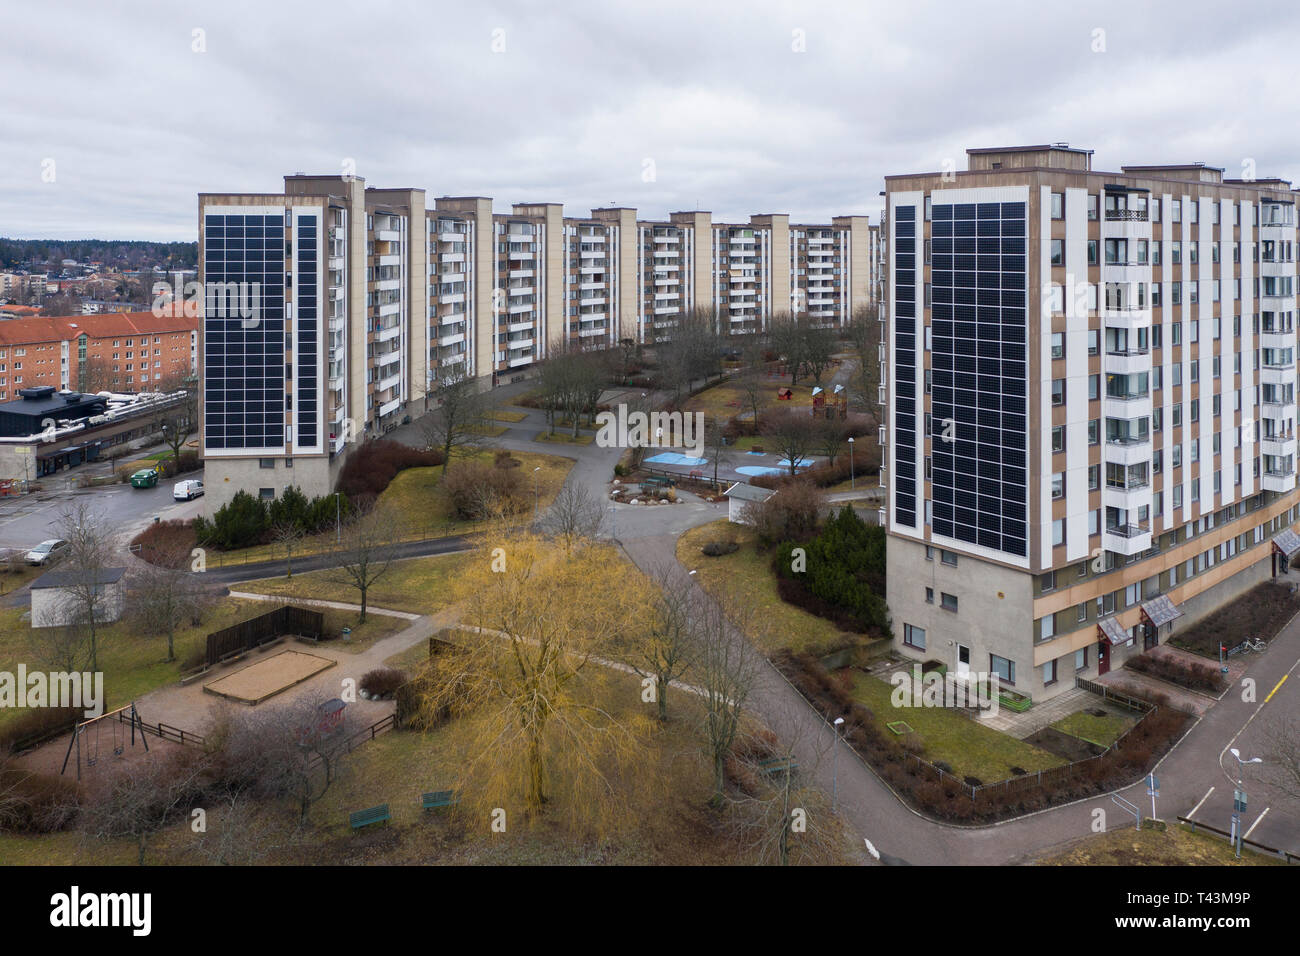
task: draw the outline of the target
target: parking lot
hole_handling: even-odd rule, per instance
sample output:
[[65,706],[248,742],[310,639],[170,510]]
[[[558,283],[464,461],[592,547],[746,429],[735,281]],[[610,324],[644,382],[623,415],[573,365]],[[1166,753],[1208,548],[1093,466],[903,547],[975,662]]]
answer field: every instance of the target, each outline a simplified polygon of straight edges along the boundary
[[[95,512],[111,528],[123,534],[135,534],[156,515],[163,519],[195,516],[202,506],[201,498],[187,503],[172,500],[172,490],[175,480],[161,480],[154,488],[134,488],[125,483],[84,489],[66,490],[58,478],[45,481],[45,490],[27,495],[0,498],[0,548],[29,548],[43,540],[57,536],[56,529],[60,516],[68,506],[83,501],[91,503]],[[201,470],[180,477],[203,479]]]

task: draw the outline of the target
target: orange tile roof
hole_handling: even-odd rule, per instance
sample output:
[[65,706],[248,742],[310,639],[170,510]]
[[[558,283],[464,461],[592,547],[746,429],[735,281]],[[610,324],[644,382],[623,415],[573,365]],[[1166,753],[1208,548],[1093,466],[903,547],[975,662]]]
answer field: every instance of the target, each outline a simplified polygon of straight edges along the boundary
[[190,304],[166,309],[161,317],[147,311],[65,316],[38,316],[0,321],[0,345],[6,346],[71,341],[83,333],[94,339],[198,331],[197,304]]

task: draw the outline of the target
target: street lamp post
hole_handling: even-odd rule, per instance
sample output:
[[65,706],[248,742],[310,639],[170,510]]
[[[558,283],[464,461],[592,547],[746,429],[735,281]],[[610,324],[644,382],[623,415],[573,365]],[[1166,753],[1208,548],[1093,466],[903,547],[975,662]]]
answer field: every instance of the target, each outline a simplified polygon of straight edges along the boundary
[[1241,855],[1243,836],[1241,829],[1241,814],[1245,811],[1247,804],[1247,798],[1243,778],[1243,768],[1245,764],[1255,764],[1264,762],[1258,757],[1243,760],[1238,749],[1232,747],[1229,752],[1237,762],[1238,769],[1236,790],[1233,799],[1233,810],[1231,822],[1231,836],[1235,851],[1235,857],[1239,859]]
[[855,440],[851,435],[848,439],[850,447],[851,480],[851,490],[855,488],[855,479],[854,460],[853,456]]
[[844,723],[844,717],[837,717],[833,723],[835,738],[833,757],[833,777],[832,800],[832,812],[835,812],[837,804],[837,769],[840,738],[840,728]]
[[341,508],[339,492],[336,491],[335,495],[336,501],[336,547],[341,545]]
[[534,524],[538,518],[539,486],[539,478],[538,473],[540,470],[540,466],[536,466],[534,470],[535,498],[534,507]]

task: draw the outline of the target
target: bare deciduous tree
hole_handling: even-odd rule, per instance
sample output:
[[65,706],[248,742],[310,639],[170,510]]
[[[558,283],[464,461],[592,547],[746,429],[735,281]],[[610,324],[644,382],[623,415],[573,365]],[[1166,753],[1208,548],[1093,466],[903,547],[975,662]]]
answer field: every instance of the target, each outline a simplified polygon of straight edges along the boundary
[[571,551],[579,541],[596,539],[604,522],[605,512],[602,501],[591,494],[587,488],[577,480],[576,476],[570,475],[553,502],[542,524],[542,529],[562,540],[566,551]]
[[670,565],[658,568],[651,575],[656,591],[651,600],[648,635],[632,665],[643,678],[654,678],[658,720],[665,723],[668,719],[667,698],[671,683],[681,677],[690,666],[696,655],[695,636],[692,631],[693,610],[699,592],[678,566]]
[[427,448],[440,448],[444,455],[443,472],[447,470],[453,453],[459,449],[475,448],[488,443],[487,428],[489,424],[490,400],[488,394],[480,391],[475,379],[467,375],[461,366],[437,381],[432,393],[439,405],[438,409],[424,417],[421,425]]
[[129,614],[136,627],[144,634],[167,637],[167,662],[175,660],[174,642],[176,630],[187,622],[198,623],[204,610],[215,600],[215,589],[207,585],[201,574],[190,572],[185,563],[189,558],[189,550],[179,546],[166,551],[154,547],[151,562],[141,562],[128,574],[128,586],[130,591]]
[[761,433],[789,463],[790,475],[796,475],[800,466],[804,464],[816,446],[817,423],[807,412],[785,408],[771,413],[765,418]]
[[137,863],[144,866],[148,842],[152,836],[187,812],[191,803],[203,794],[202,778],[208,767],[206,756],[187,747],[155,754],[117,769],[108,781],[92,790],[78,817],[80,827],[84,835],[100,839],[134,838],[137,845]]
[[342,530],[338,563],[332,573],[335,580],[358,591],[360,608],[359,623],[365,623],[370,588],[387,573],[396,557],[399,537],[400,519],[388,506],[375,505],[358,512]]
[[89,666],[92,671],[98,670],[98,644],[99,630],[106,611],[106,591],[113,552],[111,531],[106,520],[84,499],[64,508],[56,523],[57,535],[68,542],[64,560],[60,563],[60,570],[70,572],[68,583],[62,588],[64,596],[60,610],[64,620],[85,634],[89,650]]
[[737,605],[728,606],[715,599],[706,599],[698,603],[693,616],[692,629],[697,651],[695,672],[703,690],[706,713],[704,727],[706,750],[713,768],[714,790],[711,802],[715,807],[721,807],[725,798],[726,763],[740,728],[746,705],[758,679],[760,668],[758,656],[742,635],[749,633],[753,620],[751,610]]

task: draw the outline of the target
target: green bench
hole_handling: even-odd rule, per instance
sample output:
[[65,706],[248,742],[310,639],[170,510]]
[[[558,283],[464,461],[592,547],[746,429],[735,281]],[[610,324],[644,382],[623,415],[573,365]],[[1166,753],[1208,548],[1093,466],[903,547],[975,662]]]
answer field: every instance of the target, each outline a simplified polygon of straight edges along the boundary
[[422,809],[427,810],[450,807],[460,802],[460,797],[457,792],[450,790],[427,792],[422,795]]
[[377,823],[387,823],[391,818],[388,804],[384,804],[350,814],[350,824],[352,829],[356,830]]
[[798,763],[791,758],[782,756],[765,759],[759,762],[759,767],[760,771],[766,774],[785,773],[791,773],[798,769]]

